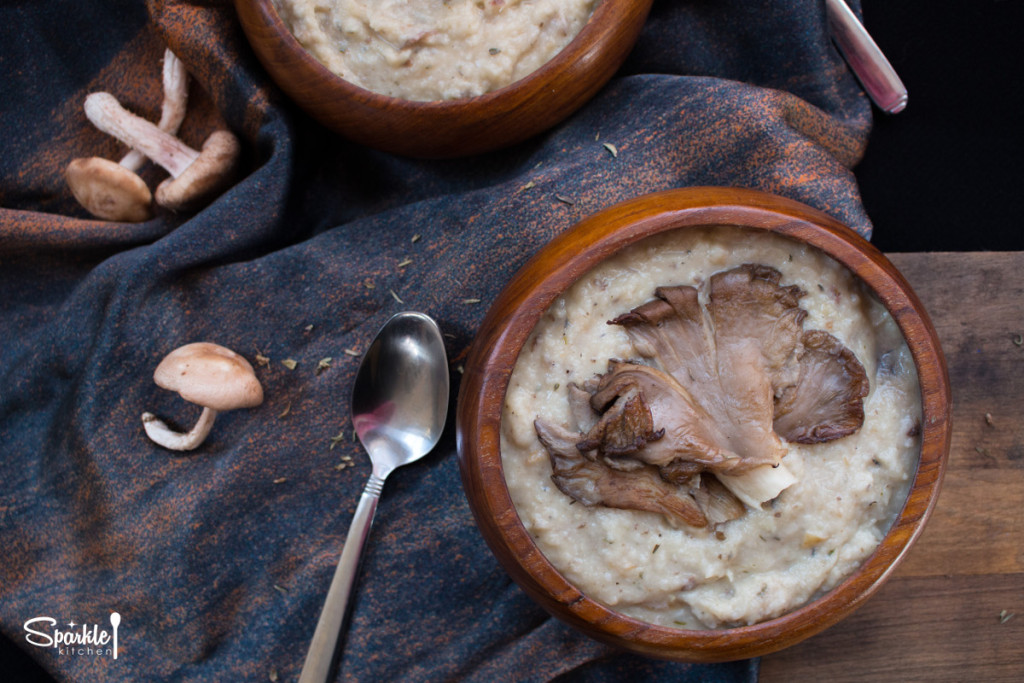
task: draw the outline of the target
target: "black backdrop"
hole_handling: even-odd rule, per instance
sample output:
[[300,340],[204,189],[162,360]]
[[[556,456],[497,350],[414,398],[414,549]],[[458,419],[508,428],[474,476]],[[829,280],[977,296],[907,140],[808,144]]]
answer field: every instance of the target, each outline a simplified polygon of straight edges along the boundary
[[905,111],[891,117],[877,112],[864,159],[855,170],[861,187],[865,207],[875,226],[873,242],[884,251],[1024,250],[1024,126],[1024,56],[1019,32],[1024,24],[1024,2],[1013,0],[862,0],[865,23],[908,87],[909,103]]

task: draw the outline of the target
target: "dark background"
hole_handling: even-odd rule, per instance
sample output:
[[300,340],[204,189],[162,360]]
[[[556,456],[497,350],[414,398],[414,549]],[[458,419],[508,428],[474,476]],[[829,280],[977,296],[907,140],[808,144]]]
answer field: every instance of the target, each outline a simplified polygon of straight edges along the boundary
[[903,112],[889,116],[878,111],[863,161],[855,170],[861,186],[865,207],[874,224],[873,242],[884,251],[963,251],[1024,249],[1024,74],[1024,52],[1020,35],[1024,22],[1024,3],[1020,0],[862,0],[864,23],[907,86],[910,102]]

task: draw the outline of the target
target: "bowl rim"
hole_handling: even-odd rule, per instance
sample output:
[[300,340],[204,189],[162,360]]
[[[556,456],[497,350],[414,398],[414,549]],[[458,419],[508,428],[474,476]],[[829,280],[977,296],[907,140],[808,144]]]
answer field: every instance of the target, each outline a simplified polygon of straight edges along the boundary
[[[612,78],[638,38],[654,0],[601,0],[575,38],[539,68],[512,83],[480,95],[449,100],[421,101],[389,96],[363,88],[333,73],[298,42],[286,25],[271,0],[234,0],[235,8],[248,43],[274,83],[302,110],[327,127],[357,142],[389,152],[424,158],[452,158],[487,152],[516,144],[556,125],[586,103]],[[586,78],[579,77],[581,65],[589,65]],[[409,140],[409,129],[426,132]],[[332,106],[332,102],[345,103],[345,107]]]
[[[872,596],[895,569],[922,530],[935,505],[948,457],[951,401],[948,373],[937,335],[925,309],[908,283],[888,259],[864,238],[826,214],[796,201],[759,191],[735,188],[695,187],[652,193],[622,202],[587,217],[543,247],[516,274],[491,306],[467,357],[457,408],[456,440],[463,485],[476,521],[494,554],[526,592],[552,614],[600,640],[652,657],[690,661],[724,661],[762,655],[793,645],[843,619]],[[904,507],[880,543],[858,569],[825,595],[777,618],[751,625],[719,630],[683,630],[649,624],[610,609],[583,594],[544,557],[520,520],[505,483],[500,453],[500,416],[509,379],[520,349],[551,302],[581,276],[612,254],[645,238],[671,230],[713,225],[731,225],[770,232],[816,246],[860,277],[894,317],[906,339],[919,374],[922,403],[921,454]],[[517,556],[516,546],[527,550]],[[580,251],[580,238],[588,245]]]
[[255,6],[267,22],[300,58],[303,63],[333,84],[337,84],[339,91],[348,91],[367,100],[372,100],[382,108],[405,108],[429,110],[443,110],[474,106],[486,106],[511,91],[524,88],[531,82],[546,79],[564,63],[585,59],[588,52],[592,51],[599,33],[615,20],[624,9],[636,4],[652,4],[654,0],[598,0],[586,22],[573,39],[538,68],[519,79],[496,89],[478,95],[444,100],[415,100],[383,94],[358,85],[333,72],[306,49],[287,26],[276,7],[274,0],[233,0],[237,3],[245,3]]

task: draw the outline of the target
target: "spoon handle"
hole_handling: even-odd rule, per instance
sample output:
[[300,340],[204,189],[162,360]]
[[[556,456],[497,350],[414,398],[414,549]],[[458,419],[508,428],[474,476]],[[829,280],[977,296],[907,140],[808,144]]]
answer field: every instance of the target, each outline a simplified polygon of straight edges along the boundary
[[358,503],[339,561],[327,594],[299,679],[299,683],[322,683],[328,680],[348,605],[359,567],[360,557],[370,530],[384,482],[383,478],[371,474]]
[[865,91],[876,105],[885,112],[893,114],[900,112],[906,107],[908,97],[906,88],[886,57],[844,0],[826,0],[826,8],[829,26],[833,39],[853,72],[860,81]]

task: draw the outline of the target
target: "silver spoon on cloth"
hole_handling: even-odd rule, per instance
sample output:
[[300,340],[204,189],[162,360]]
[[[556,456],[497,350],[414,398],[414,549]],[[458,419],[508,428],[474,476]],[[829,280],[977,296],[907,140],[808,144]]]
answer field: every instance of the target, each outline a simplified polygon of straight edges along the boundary
[[421,313],[405,311],[390,318],[380,330],[363,358],[354,383],[351,404],[353,426],[372,463],[372,472],[359,501],[300,675],[299,683],[319,683],[328,680],[361,556],[385,480],[394,469],[422,458],[438,443],[446,421],[449,393],[448,365],[441,333],[433,319]]

